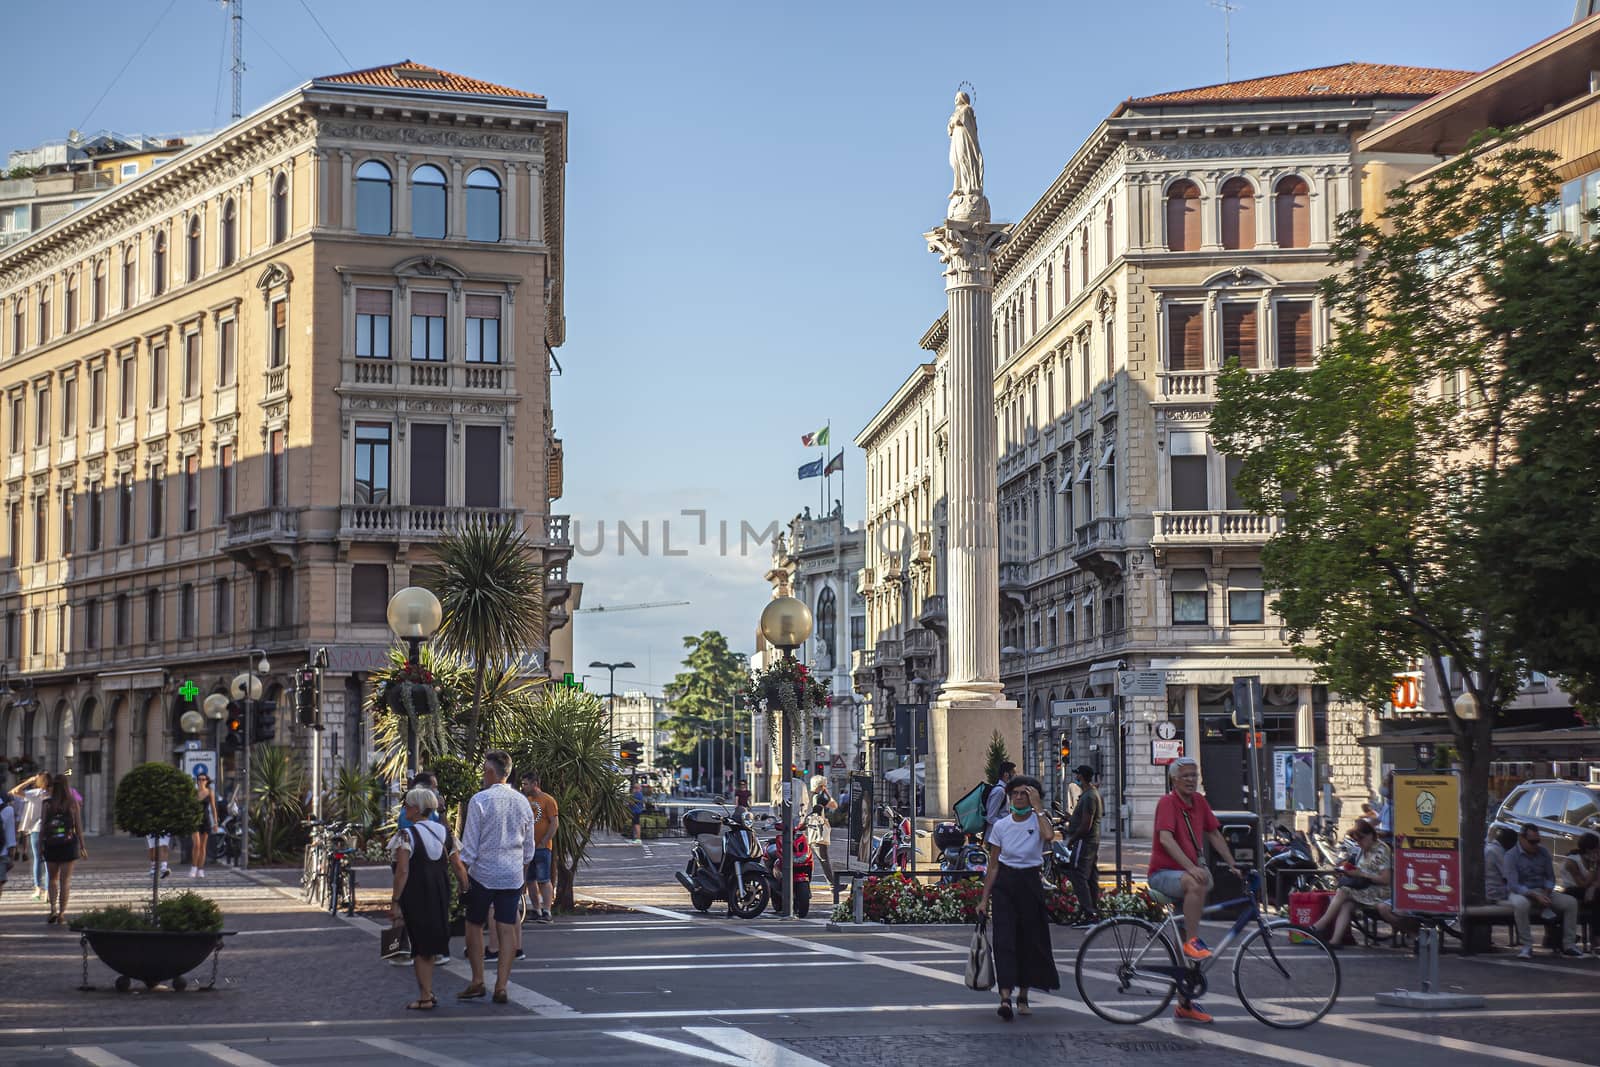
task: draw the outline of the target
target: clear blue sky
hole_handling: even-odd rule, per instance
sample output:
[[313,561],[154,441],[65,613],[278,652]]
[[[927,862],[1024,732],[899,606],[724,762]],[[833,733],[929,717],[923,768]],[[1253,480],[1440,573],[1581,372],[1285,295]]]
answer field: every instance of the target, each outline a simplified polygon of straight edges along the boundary
[[[567,342],[554,388],[555,420],[567,450],[566,497],[555,507],[585,520],[584,545],[594,545],[594,521],[606,519],[608,552],[573,563],[588,604],[690,599],[692,607],[579,618],[577,661],[633,659],[637,682],[670,679],[686,633],[722,628],[736,649],[751,649],[769,553],[737,556],[739,521],[761,528],[817,502],[817,482],[797,482],[801,434],[831,420],[835,442],[848,442],[918,362],[917,340],[944,306],[939,268],[918,235],[941,218],[949,183],[944,126],[957,83],[974,82],[989,193],[998,219],[1014,219],[1028,208],[1087,134],[1125,97],[1223,81],[1223,17],[1201,0],[859,3],[491,3],[480,0],[247,0],[245,111],[314,76],[406,58],[544,94],[572,117],[567,209]],[[223,9],[203,0],[86,0],[36,7],[11,21],[12,50],[0,75],[0,148],[28,146],[75,128],[159,132],[211,129],[228,117]],[[1573,0],[1351,0],[1328,6],[1290,0],[1242,0],[1232,22],[1235,79],[1354,60],[1480,70],[1568,24]],[[708,511],[712,546],[664,559],[658,521],[685,508]],[[617,554],[616,520],[652,521],[649,557]],[[847,450],[850,520],[862,517],[861,453]],[[157,30],[98,107],[96,100],[165,8]],[[735,532],[730,558],[716,552],[716,523],[726,518]],[[692,519],[677,518],[674,551],[699,532]],[[310,6],[348,62],[307,13]]]

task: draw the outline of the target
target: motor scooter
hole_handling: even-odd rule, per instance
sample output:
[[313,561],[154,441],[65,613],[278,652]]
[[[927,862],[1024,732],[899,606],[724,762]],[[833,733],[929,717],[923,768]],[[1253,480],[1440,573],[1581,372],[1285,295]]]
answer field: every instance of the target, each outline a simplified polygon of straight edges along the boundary
[[882,874],[897,870],[903,872],[909,869],[917,836],[926,836],[926,831],[914,831],[910,815],[903,815],[886,805],[879,809],[879,817],[887,821],[888,829],[876,839],[869,864],[869,873]]
[[685,831],[696,839],[685,869],[674,876],[689,892],[693,908],[705,913],[716,899],[726,900],[730,914],[742,918],[755,918],[765,910],[773,887],[754,830],[754,815],[746,810],[737,818],[729,814],[703,808],[688,810],[681,819]]
[[[813,853],[804,827],[795,826],[793,840],[794,916],[804,918],[809,912],[812,891]],[[782,828],[771,824],[768,828],[780,831],[766,843],[764,850],[765,865],[772,885],[771,906],[774,913],[783,914],[785,910],[785,899],[782,858],[779,849]]]
[[935,825],[933,836],[935,847],[940,850],[939,866],[943,874],[941,881],[948,883],[967,878],[984,878],[987,866],[987,854],[983,847],[977,843],[976,835],[967,834],[955,822],[942,822]]

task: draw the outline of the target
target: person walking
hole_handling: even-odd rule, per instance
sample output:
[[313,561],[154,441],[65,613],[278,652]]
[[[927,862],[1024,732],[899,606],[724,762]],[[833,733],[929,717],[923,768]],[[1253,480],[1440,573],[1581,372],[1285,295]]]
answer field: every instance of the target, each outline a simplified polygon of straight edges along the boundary
[[838,903],[839,887],[830,861],[829,850],[831,830],[827,814],[838,809],[838,801],[832,796],[825,775],[814,775],[810,782],[810,805],[804,824],[810,848],[820,864],[832,891],[834,903]]
[[395,869],[391,900],[391,923],[404,926],[412,948],[412,961],[419,992],[417,999],[406,1006],[408,1010],[433,1010],[438,1004],[431,984],[436,961],[449,958],[449,877],[452,867],[463,893],[471,883],[457,843],[446,824],[429,818],[441,806],[437,794],[425,787],[415,787],[404,797],[404,810],[408,817],[408,827],[398,832],[394,843]]
[[633,783],[630,798],[629,808],[631,819],[631,839],[633,844],[642,844],[641,827],[641,817],[645,810],[645,786],[636,778]]
[[17,845],[16,818],[17,805],[8,794],[0,793],[0,892],[3,892],[9,877],[9,872],[16,857]]
[[996,784],[989,791],[986,801],[986,815],[985,838],[1000,819],[1005,816],[1009,791],[1008,784],[1015,774],[1016,768],[1014,762],[1006,761],[999,765]]
[[992,826],[986,840],[988,862],[979,912],[985,915],[993,904],[990,921],[995,973],[1000,999],[997,1014],[1007,1022],[1013,1018],[1012,993],[1016,994],[1015,1013],[1030,1015],[1029,989],[1054,990],[1060,987],[1050,936],[1050,922],[1040,872],[1045,850],[1054,839],[1054,831],[1043,811],[1039,784],[1032,778],[1015,775],[1009,779],[1009,806],[1005,815]]
[[204,878],[209,840],[220,824],[217,813],[215,794],[208,775],[202,773],[196,777],[197,795],[201,809],[201,823],[199,829],[194,832],[192,844],[192,863],[189,877]]
[[507,783],[511,768],[509,754],[496,750],[485,754],[482,770],[482,789],[469,800],[460,855],[469,875],[466,906],[468,956],[472,971],[472,982],[456,996],[461,1000],[485,997],[483,929],[492,911],[499,947],[494,1003],[508,1003],[507,988],[515,954],[507,949],[517,944],[517,914],[528,865],[535,852],[534,817],[526,798]]
[[150,862],[150,873],[152,877],[156,876],[158,863],[161,878],[165,879],[171,874],[168,861],[171,843],[171,836],[164,834],[159,835],[146,835],[147,851]]
[[81,806],[68,785],[66,774],[57,774],[49,777],[50,786],[41,811],[40,844],[48,874],[47,897],[49,908],[48,924],[64,923],[70,891],[70,879],[75,862],[88,856],[84,842],[81,818]]
[[1080,765],[1074,772],[1079,794],[1065,832],[1073,863],[1067,871],[1082,917],[1078,925],[1088,925],[1099,921],[1098,851],[1104,804],[1094,784],[1095,770],[1087,765]]
[[525,772],[521,777],[522,791],[535,811],[535,853],[527,873],[527,880],[536,921],[547,924],[553,922],[554,885],[553,880],[553,846],[559,823],[559,805],[555,797],[543,790],[540,774],[536,770]]
[[48,793],[49,774],[39,773],[24,780],[10,791],[10,796],[18,800],[22,806],[18,816],[18,833],[25,845],[31,865],[34,901],[43,899],[47,886],[47,869],[40,847],[40,825],[43,803]]
[[[1172,789],[1158,801],[1153,824],[1151,860],[1146,881],[1151,889],[1172,901],[1181,901],[1184,923],[1182,953],[1187,960],[1199,963],[1212,955],[1198,934],[1206,896],[1212,885],[1211,875],[1202,862],[1202,838],[1212,845],[1236,877],[1240,875],[1230,849],[1220,830],[1220,825],[1204,796],[1198,792],[1199,766],[1196,759],[1184,755],[1172,763]],[[1176,1015],[1177,1019],[1210,1024],[1214,1019],[1195,1001],[1185,999],[1180,991]]]

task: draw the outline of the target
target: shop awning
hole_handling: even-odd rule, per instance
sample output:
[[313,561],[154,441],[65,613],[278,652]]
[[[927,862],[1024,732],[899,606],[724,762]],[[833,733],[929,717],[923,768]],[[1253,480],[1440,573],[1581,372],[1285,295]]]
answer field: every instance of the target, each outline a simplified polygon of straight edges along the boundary
[[[1543,730],[1512,727],[1493,730],[1491,737],[1492,743],[1497,747],[1506,748],[1551,745],[1575,745],[1600,747],[1600,728],[1588,727]],[[1435,744],[1454,744],[1456,739],[1448,728],[1438,727],[1413,730],[1399,730],[1364,736],[1358,742],[1367,747],[1395,746],[1422,743]]]

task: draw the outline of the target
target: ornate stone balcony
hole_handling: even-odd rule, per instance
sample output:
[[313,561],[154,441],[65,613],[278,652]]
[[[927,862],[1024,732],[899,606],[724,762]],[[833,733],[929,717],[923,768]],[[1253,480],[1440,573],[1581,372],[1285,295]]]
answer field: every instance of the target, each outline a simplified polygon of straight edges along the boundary
[[342,385],[387,390],[470,391],[474,393],[502,393],[514,391],[514,372],[509,365],[501,364],[380,359],[347,356],[342,359]]
[[1157,373],[1157,388],[1152,401],[1155,405],[1209,403],[1215,400],[1217,372],[1213,370],[1196,371],[1161,371]]
[[1122,573],[1125,546],[1123,519],[1102,516],[1075,529],[1075,547],[1072,553],[1073,560],[1078,566],[1096,574],[1103,580],[1113,579]]
[[509,522],[519,522],[522,514],[519,509],[503,508],[475,508],[420,506],[393,504],[347,504],[340,507],[339,536],[341,540],[412,540],[436,538],[459,529],[472,519],[483,519],[496,526]]
[[947,624],[947,599],[945,594],[935,594],[925,597],[917,621],[923,628],[943,633]]
[[914,628],[907,631],[903,643],[903,654],[906,660],[916,659],[930,661],[937,655],[938,643],[937,635],[928,629]]
[[885,639],[877,642],[875,649],[875,662],[877,666],[898,666],[903,662],[902,643],[899,639]]
[[1263,544],[1281,530],[1281,518],[1276,515],[1260,515],[1252,512],[1236,510],[1193,512],[1153,512],[1154,529],[1152,542],[1155,546],[1229,544]]
[[295,559],[299,537],[299,511],[285,507],[269,507],[228,516],[223,548],[233,558],[246,563],[256,560]]

